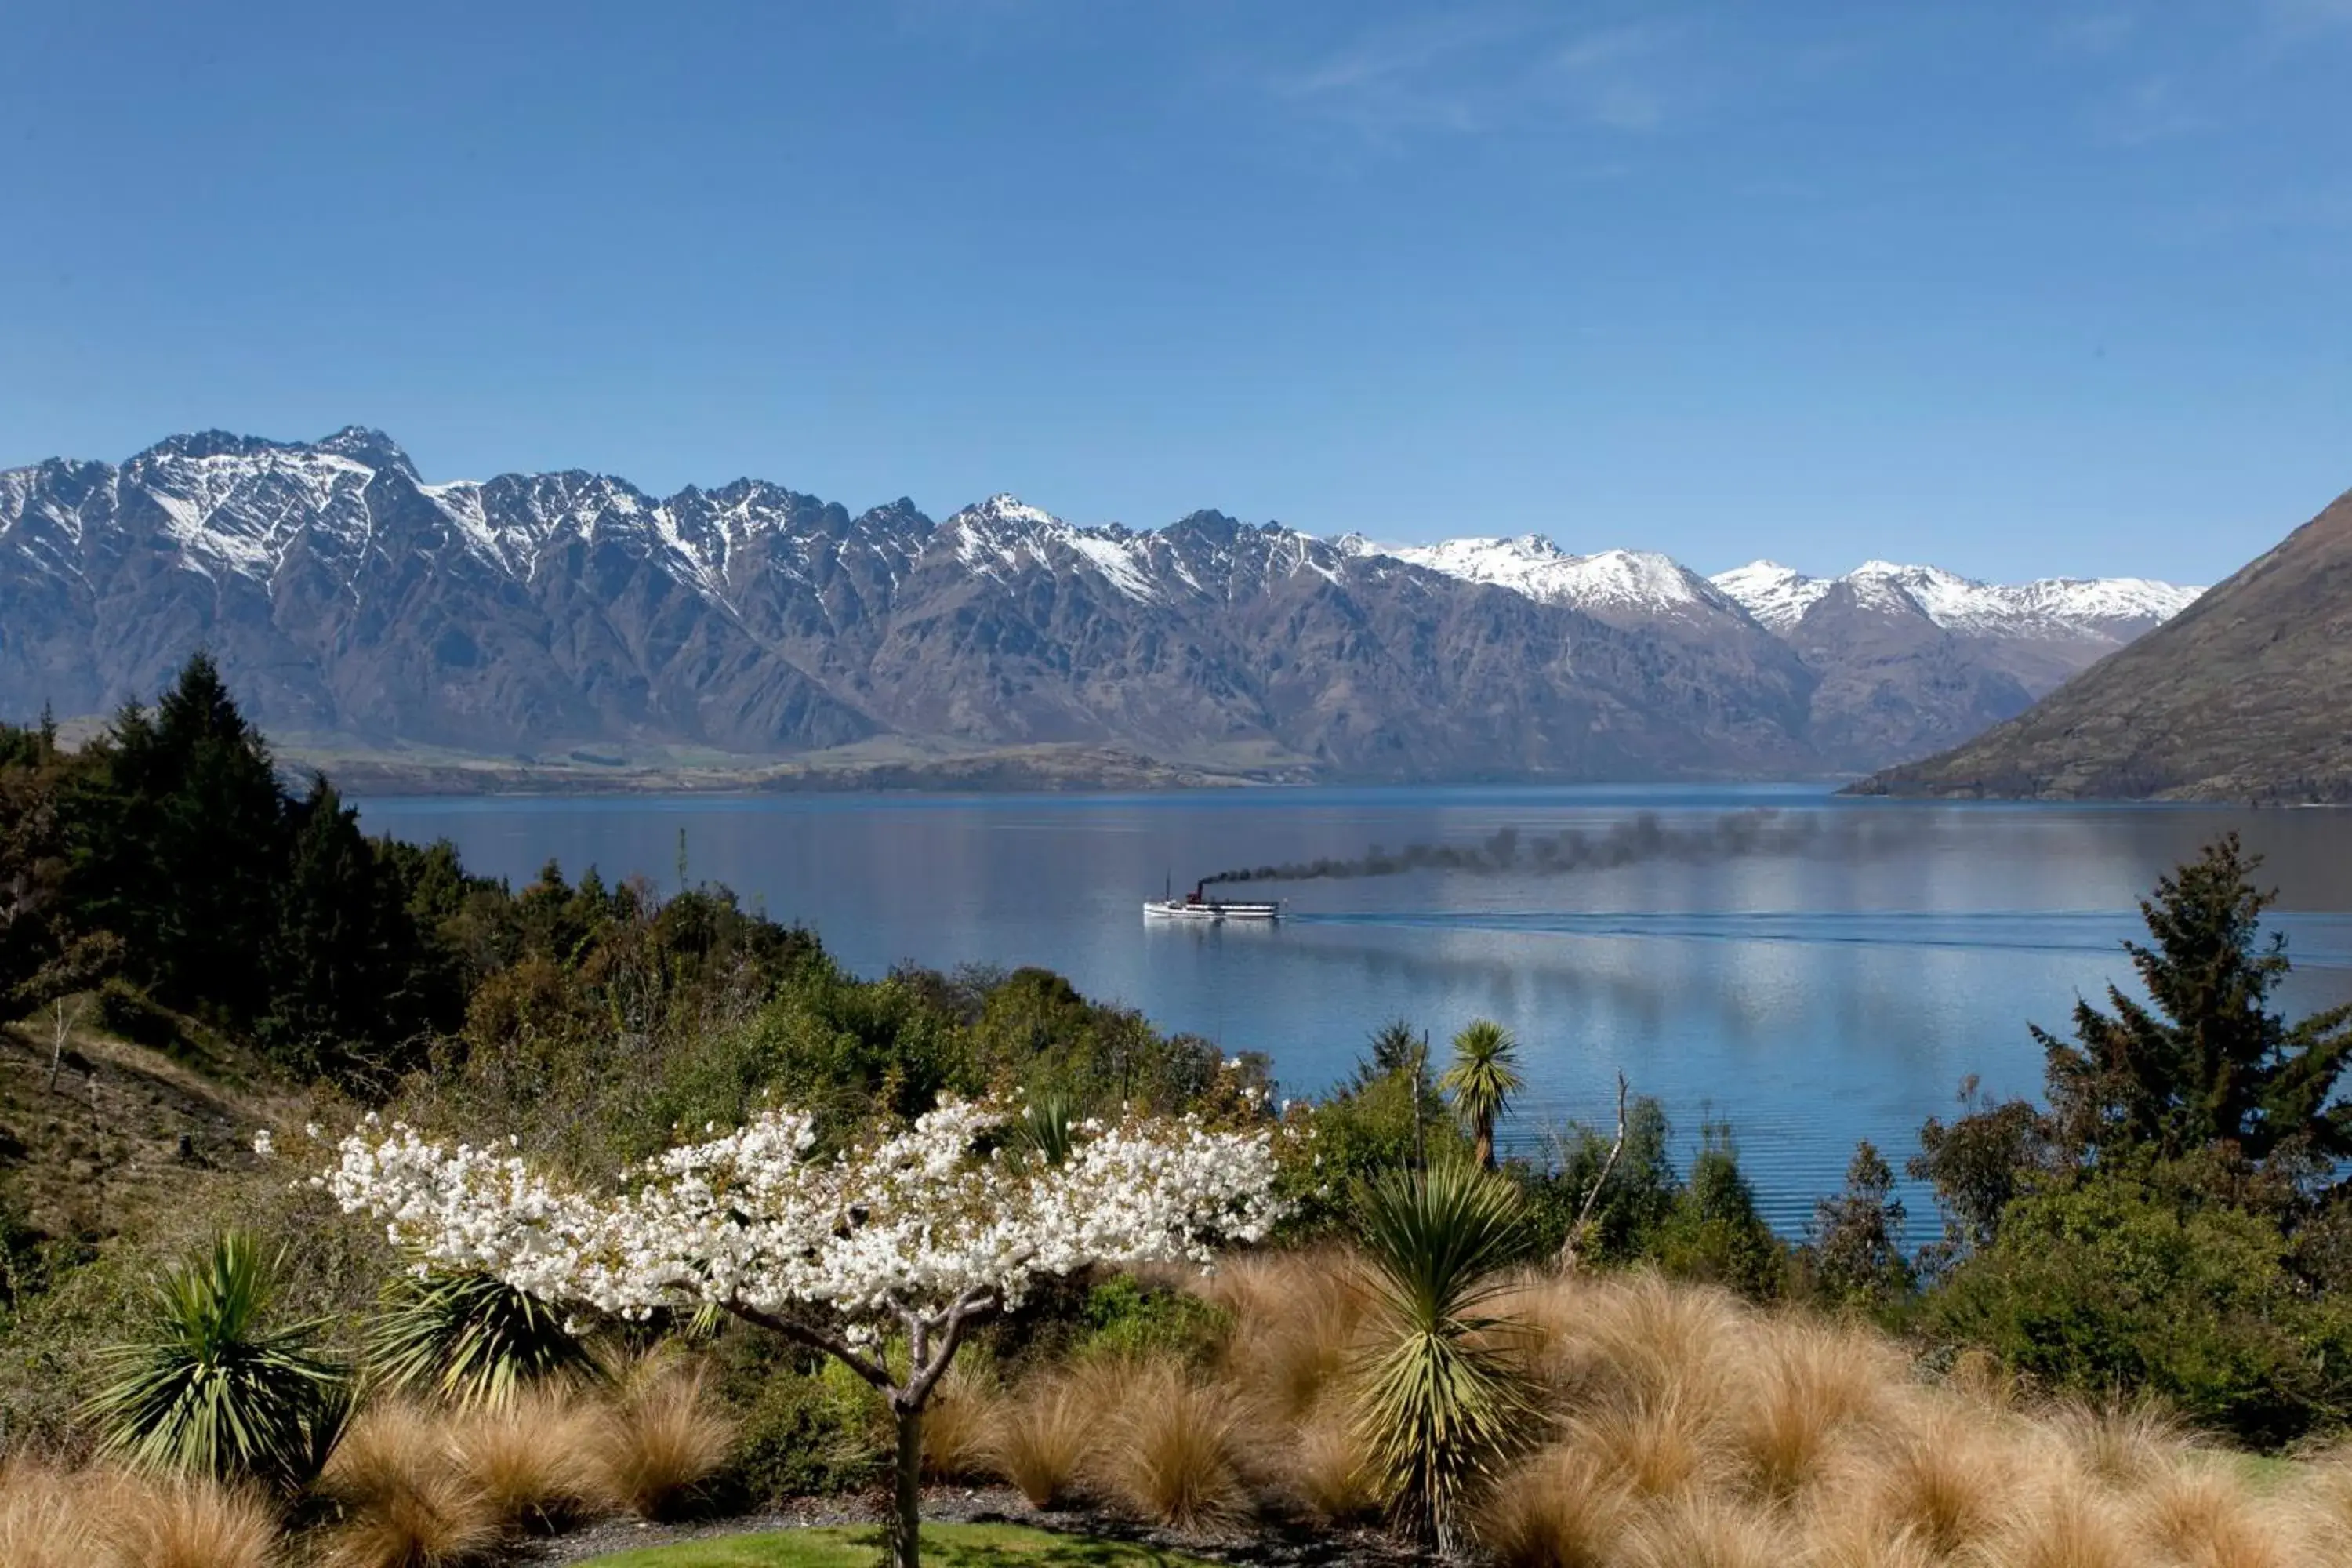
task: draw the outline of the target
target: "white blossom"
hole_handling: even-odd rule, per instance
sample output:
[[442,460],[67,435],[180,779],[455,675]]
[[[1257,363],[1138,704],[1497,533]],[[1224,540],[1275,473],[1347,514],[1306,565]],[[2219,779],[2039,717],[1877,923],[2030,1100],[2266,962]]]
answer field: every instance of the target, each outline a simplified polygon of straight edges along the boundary
[[267,1129],[260,1129],[254,1134],[251,1146],[257,1155],[266,1160],[274,1154],[274,1142],[272,1132]]
[[863,1344],[880,1323],[942,1323],[960,1311],[1016,1306],[1037,1280],[1087,1267],[1186,1259],[1207,1265],[1213,1239],[1257,1240],[1276,1216],[1271,1131],[1216,1132],[1192,1118],[1084,1122],[1062,1164],[1020,1162],[985,1144],[1009,1112],[994,1103],[946,1102],[902,1131],[830,1156],[815,1155],[813,1121],[795,1110],[769,1110],[741,1128],[670,1149],[627,1173],[616,1192],[585,1193],[545,1177],[512,1152],[431,1142],[409,1126],[368,1121],[344,1140],[320,1182],[344,1210],[383,1220],[389,1237],[432,1266],[484,1272],[536,1295],[636,1318],[660,1308],[712,1305],[761,1319],[833,1321]]

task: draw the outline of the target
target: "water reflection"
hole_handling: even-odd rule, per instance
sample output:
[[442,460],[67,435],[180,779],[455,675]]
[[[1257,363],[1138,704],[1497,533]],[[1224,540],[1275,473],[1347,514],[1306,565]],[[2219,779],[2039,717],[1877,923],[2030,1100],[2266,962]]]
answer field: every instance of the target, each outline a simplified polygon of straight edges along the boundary
[[[1089,994],[1139,1006],[1160,1025],[1270,1054],[1286,1086],[1311,1092],[1345,1075],[1378,1024],[1402,1015],[1443,1036],[1477,1014],[1500,1018],[1527,1042],[1531,1089],[1511,1137],[1524,1143],[1567,1115],[1604,1116],[1619,1068],[1690,1129],[1706,1105],[1731,1117],[1777,1216],[1793,1223],[1813,1194],[1835,1185],[1855,1137],[1872,1136],[1899,1165],[1923,1117],[1948,1110],[1958,1080],[1977,1073],[1994,1092],[2032,1092],[2042,1068],[2026,1021],[2063,1026],[2076,998],[2130,977],[2116,943],[2137,930],[2134,904],[2159,873],[2229,827],[2268,856],[2298,966],[2287,1000],[2301,1009],[2352,998],[2352,817],[2341,813],[1836,803],[1810,789],[1275,791],[1129,797],[835,797],[375,801],[362,807],[370,829],[456,840],[474,867],[521,879],[548,858],[674,883],[682,828],[691,877],[725,881],[777,917],[807,921],[854,969],[875,973],[895,963],[1043,964],[1066,972]],[[1140,900],[1222,865],[1360,855],[1370,845],[1481,841],[1499,829],[1602,833],[1647,811],[1676,823],[1762,805],[1822,820],[1799,852],[1702,863],[1666,861],[1556,877],[1427,872],[1285,888],[1294,916],[1278,928],[1144,925]]]

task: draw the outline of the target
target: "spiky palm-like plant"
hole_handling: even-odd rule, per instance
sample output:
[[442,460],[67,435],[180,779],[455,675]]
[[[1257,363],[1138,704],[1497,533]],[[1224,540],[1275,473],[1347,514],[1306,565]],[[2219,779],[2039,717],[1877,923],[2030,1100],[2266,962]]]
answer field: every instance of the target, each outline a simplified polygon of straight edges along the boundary
[[1507,1286],[1504,1269],[1525,1253],[1529,1237],[1525,1211],[1516,1188],[1485,1169],[1455,1159],[1423,1172],[1391,1172],[1359,1189],[1361,1237],[1384,1321],[1379,1345],[1362,1373],[1358,1427],[1386,1500],[1399,1519],[1442,1552],[1454,1550],[1465,1508],[1479,1481],[1510,1453],[1515,1436],[1534,1426],[1517,1369],[1496,1319],[1484,1310]]
[[281,1255],[267,1257],[252,1236],[233,1231],[221,1234],[207,1253],[168,1271],[155,1285],[148,1335],[109,1352],[111,1380],[87,1405],[110,1448],[138,1468],[234,1479],[256,1479],[291,1491],[309,1484],[321,1468],[350,1414],[347,1372],[320,1353],[324,1321],[313,1320],[271,1328],[267,1321]]
[[594,1377],[598,1367],[584,1342],[568,1328],[563,1314],[541,1300],[485,1274],[467,1273],[398,1277],[389,1287],[369,1338],[370,1371],[389,1388],[415,1393],[432,1393],[462,1405],[506,1405],[527,1386],[556,1376]]
[[1494,1167],[1494,1128],[1511,1099],[1525,1086],[1517,1069],[1518,1046],[1512,1033],[1493,1020],[1478,1019],[1467,1026],[1452,1039],[1453,1060],[1439,1082],[1475,1142],[1477,1163],[1486,1169]]

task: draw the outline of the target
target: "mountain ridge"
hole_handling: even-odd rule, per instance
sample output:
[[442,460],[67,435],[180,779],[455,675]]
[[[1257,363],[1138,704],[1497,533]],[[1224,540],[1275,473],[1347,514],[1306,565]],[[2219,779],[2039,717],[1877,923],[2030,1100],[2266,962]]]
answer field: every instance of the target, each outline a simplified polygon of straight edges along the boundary
[[[1274,767],[1359,778],[1728,776],[1838,772],[1891,761],[1912,731],[1937,737],[1983,710],[1912,679],[1916,649],[1895,656],[1857,700],[1908,717],[1864,731],[1818,710],[1841,687],[1805,640],[1771,629],[1731,592],[1653,552],[1570,554],[1539,536],[1387,549],[1200,510],[1157,529],[1077,526],[1003,493],[933,521],[905,498],[861,511],[751,477],[656,499],[622,478],[578,469],[429,483],[383,432],[354,425],[307,444],[205,431],[168,437],[117,465],[55,459],[0,473],[0,703],[95,711],[151,691],[192,645],[211,645],[269,723],[290,730],[490,750],[568,742],[685,743],[792,756],[896,734],[982,746],[1113,746],[1178,761],[1248,752]],[[1962,662],[2011,661],[2037,637],[2034,670],[2086,663],[2105,633],[2071,626],[2011,638],[1944,627]],[[1988,701],[2023,707],[2032,683],[2003,670]]]

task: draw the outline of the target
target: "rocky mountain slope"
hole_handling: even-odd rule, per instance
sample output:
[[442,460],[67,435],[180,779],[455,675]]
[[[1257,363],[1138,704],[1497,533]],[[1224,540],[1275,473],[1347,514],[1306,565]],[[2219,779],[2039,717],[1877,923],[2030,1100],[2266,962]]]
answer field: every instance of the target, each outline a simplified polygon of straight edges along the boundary
[[2271,802],[2352,801],[2352,726],[2344,698],[2352,689],[2352,494],[2347,495],[2176,617],[2069,683],[2021,716],[1937,757],[1883,773],[1858,788],[1875,793],[2061,798],[2247,799]]
[[55,460],[0,476],[0,712],[95,713],[153,690],[192,647],[210,647],[263,722],[280,733],[529,756],[571,747],[704,749],[737,756],[801,755],[905,741],[961,752],[1024,746],[1112,747],[1188,764],[1350,778],[1638,777],[1819,773],[1878,765],[2001,719],[2126,634],[2050,610],[2018,631],[1958,622],[1947,604],[2017,594],[1927,573],[1927,587],[1862,592],[1863,576],[1779,592],[1811,595],[1785,626],[1743,596],[1756,567],[1712,584],[1662,556],[1623,551],[1574,557],[1537,538],[1390,550],[1200,512],[1154,531],[1076,527],[1003,495],[935,522],[905,500],[862,513],[754,479],[656,499],[614,478],[571,471],[429,484],[385,436],[353,426],[313,444],[209,434],[173,437],[118,466]]

